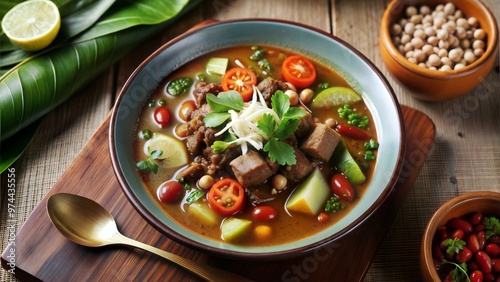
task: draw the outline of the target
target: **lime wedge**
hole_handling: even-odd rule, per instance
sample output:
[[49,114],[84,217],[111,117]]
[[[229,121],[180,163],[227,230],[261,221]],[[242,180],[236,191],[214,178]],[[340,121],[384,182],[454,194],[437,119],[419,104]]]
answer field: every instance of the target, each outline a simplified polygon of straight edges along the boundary
[[166,168],[180,167],[186,165],[188,162],[188,157],[185,146],[182,142],[175,138],[159,133],[154,133],[152,138],[147,141],[144,146],[144,150],[147,155],[151,155],[152,152],[156,150],[162,151],[162,153],[158,159],[162,161],[162,166]]
[[361,96],[353,90],[349,88],[343,87],[330,87],[320,92],[313,100],[311,106],[314,107],[329,107],[340,106],[362,100],[361,99]]
[[2,21],[2,30],[12,43],[23,49],[30,51],[35,51],[40,50],[48,46],[55,38],[59,31],[61,23],[60,15],[57,7],[53,2],[45,0],[32,0],[19,3],[6,13]]

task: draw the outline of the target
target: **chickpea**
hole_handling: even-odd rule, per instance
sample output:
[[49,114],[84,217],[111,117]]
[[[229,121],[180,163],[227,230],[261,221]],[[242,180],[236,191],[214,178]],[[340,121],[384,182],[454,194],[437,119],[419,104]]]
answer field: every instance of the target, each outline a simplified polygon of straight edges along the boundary
[[451,66],[447,65],[444,65],[440,67],[439,70],[440,71],[448,71],[452,70]]
[[411,17],[409,21],[416,25],[420,23],[421,23],[421,22],[423,18],[423,16],[421,15],[415,15],[411,16]]
[[210,189],[214,184],[215,182],[212,176],[208,175],[203,175],[198,181],[198,185],[201,189],[206,190]]
[[433,20],[433,26],[437,28],[441,28],[442,26],[446,21],[443,17],[435,17]]
[[474,31],[473,35],[475,39],[484,40],[486,36],[486,34],[484,30],[479,28]]
[[391,34],[394,35],[400,35],[402,31],[402,27],[398,24],[394,24],[391,28]]
[[413,58],[415,58],[417,62],[420,62],[418,63],[425,61],[426,57],[426,54],[421,50],[415,50],[413,54]]
[[335,127],[337,124],[336,120],[332,118],[327,118],[329,119],[325,120],[325,124],[329,127],[331,128],[335,128]]
[[454,66],[454,70],[458,70],[463,68],[466,66],[464,64],[460,63],[459,63]]
[[419,38],[423,41],[425,39],[426,35],[424,30],[422,29],[416,29],[413,34],[413,35],[415,38]]
[[420,49],[424,45],[424,41],[420,38],[416,37],[411,40],[411,45],[415,48]]
[[[452,64],[452,60],[451,62],[450,58],[446,57],[442,57],[441,60],[442,65],[445,66],[445,65],[447,66],[451,66]],[[451,68],[450,69],[451,71]]]
[[306,88],[302,90],[299,95],[300,100],[305,104],[308,104],[312,99],[314,95],[314,91],[312,89]]
[[446,15],[451,15],[455,13],[455,8],[454,4],[450,3],[448,3],[444,6],[443,11],[444,11]]
[[447,40],[449,36],[449,32],[445,29],[441,29],[437,31],[437,38],[439,38],[441,40]]
[[425,35],[429,37],[430,36],[434,36],[436,33],[436,29],[434,27],[430,26],[428,28],[427,26],[424,30]]
[[401,41],[401,38],[398,36],[396,36],[392,38],[392,41],[395,46],[396,46],[400,45]]
[[413,34],[414,30],[415,32],[415,27],[414,23],[410,22],[408,22],[404,27],[404,32],[407,34]]
[[465,39],[460,41],[460,46],[462,49],[466,49],[470,48],[470,46],[471,44],[469,39]]
[[462,18],[458,18],[456,22],[457,26],[462,27],[467,30],[469,27],[469,25],[466,19]]
[[288,89],[295,91],[297,91],[296,87],[292,84],[288,82],[285,82],[286,86],[287,84]]
[[475,40],[472,45],[472,48],[475,49],[483,49],[483,50],[485,49],[485,45],[484,41],[480,40]]
[[464,53],[464,58],[467,63],[470,64],[476,61],[476,58],[473,52],[469,50]]
[[455,31],[455,35],[460,39],[465,39],[467,35],[466,32],[466,30],[462,27],[457,27]]
[[431,8],[430,10],[429,6],[424,5],[420,7],[420,13],[424,15],[429,15],[431,12]]
[[482,49],[474,49],[473,54],[474,52],[474,54],[477,58],[481,57],[484,53],[484,50]]
[[471,17],[467,20],[469,25],[473,27],[476,27],[476,29],[479,25],[479,20],[478,22],[477,18],[473,17]]
[[433,52],[433,47],[429,44],[425,44],[422,48],[422,50],[425,54],[426,55],[428,56],[432,54]]
[[448,55],[449,59],[453,62],[458,63],[462,57],[463,53],[463,50],[460,48],[456,48],[451,50],[450,51]]
[[427,42],[431,45],[433,46],[437,46],[439,42],[439,39],[438,38],[434,36],[431,36],[427,38]]
[[440,40],[438,44],[439,48],[444,49],[448,49],[450,45],[448,41],[442,40]]
[[401,38],[401,43],[404,45],[410,42],[411,40],[411,36],[407,34],[404,34]]
[[429,56],[428,61],[430,65],[431,66],[436,67],[440,65],[441,63],[440,57],[438,55],[434,54],[433,54]]
[[417,12],[418,12],[416,7],[412,6],[408,6],[406,9],[405,13],[407,17],[411,17],[417,14]]
[[445,49],[443,48],[439,50],[437,54],[440,58],[447,57],[448,55],[448,51]]
[[286,90],[284,94],[288,96],[290,100],[290,105],[292,106],[296,106],[299,102],[299,96],[296,91],[292,90],[288,89],[290,90]]
[[408,61],[414,64],[417,64],[418,63],[417,59],[413,58],[415,57],[411,57],[407,59],[409,60]]
[[272,185],[275,189],[280,190],[284,189],[286,187],[287,183],[287,178],[281,174],[276,174],[272,179]]

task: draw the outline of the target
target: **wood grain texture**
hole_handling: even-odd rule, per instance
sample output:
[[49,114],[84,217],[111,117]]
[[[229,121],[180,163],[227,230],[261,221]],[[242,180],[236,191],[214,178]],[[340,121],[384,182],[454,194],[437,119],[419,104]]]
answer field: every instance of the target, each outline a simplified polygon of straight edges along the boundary
[[[43,281],[86,281],[91,280],[114,281],[125,281],[129,279],[135,281],[188,281],[197,278],[183,270],[155,256],[139,250],[133,250],[123,247],[108,247],[100,249],[86,248],[67,241],[51,224],[46,211],[46,201],[51,194],[62,192],[76,194],[91,198],[102,204],[113,214],[122,233],[135,239],[199,262],[234,272],[258,281],[292,281],[296,278],[323,281],[330,279],[337,281],[356,281],[363,277],[394,215],[393,211],[398,209],[402,200],[410,190],[430,148],[434,137],[434,127],[431,120],[421,113],[413,109],[404,107],[405,128],[413,128],[408,137],[407,150],[412,157],[418,151],[419,157],[415,159],[406,159],[403,165],[403,173],[386,203],[369,219],[355,230],[334,243],[299,258],[280,262],[258,262],[244,263],[208,256],[180,245],[168,239],[146,223],[129,203],[120,189],[110,163],[108,142],[109,116],[55,185],[41,201],[18,233],[16,239],[16,266],[19,277],[26,280],[39,279]],[[9,251],[2,254],[2,263],[7,269]],[[351,261],[356,261],[356,265],[351,265]]]

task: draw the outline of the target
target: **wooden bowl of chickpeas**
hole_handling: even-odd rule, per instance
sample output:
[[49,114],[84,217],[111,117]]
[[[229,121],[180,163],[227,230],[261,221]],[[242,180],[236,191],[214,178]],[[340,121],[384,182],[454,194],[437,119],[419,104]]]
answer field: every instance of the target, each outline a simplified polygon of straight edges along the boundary
[[498,29],[496,20],[488,8],[480,0],[394,0],[388,6],[383,16],[380,36],[382,57],[390,73],[401,83],[412,90],[410,93],[419,99],[429,101],[441,101],[451,99],[469,93],[486,77],[493,67],[498,50]]

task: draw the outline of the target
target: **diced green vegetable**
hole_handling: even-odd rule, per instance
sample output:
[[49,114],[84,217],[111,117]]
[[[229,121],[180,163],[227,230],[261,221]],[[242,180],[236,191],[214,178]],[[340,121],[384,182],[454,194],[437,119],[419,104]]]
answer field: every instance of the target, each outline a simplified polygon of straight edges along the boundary
[[234,218],[235,217],[229,217],[224,220],[221,226],[222,238],[227,241],[233,241],[238,239],[242,237],[246,234],[251,230],[252,223],[250,220]]
[[337,146],[334,152],[332,159],[334,163],[337,167],[347,178],[352,184],[359,184],[365,182],[366,178],[362,171],[360,167],[349,152],[344,142],[341,140]]
[[317,214],[324,205],[328,198],[330,194],[330,187],[317,167],[310,176],[297,188],[293,191],[290,197],[287,202],[286,207],[288,210],[313,215]]
[[202,222],[208,225],[214,226],[215,225],[219,224],[221,219],[220,215],[209,207],[205,202],[198,201],[193,203],[188,207],[188,213],[191,214],[197,218]]
[[215,57],[209,59],[206,66],[206,72],[209,74],[213,74],[224,75],[226,71],[228,63],[228,58],[221,58]]

